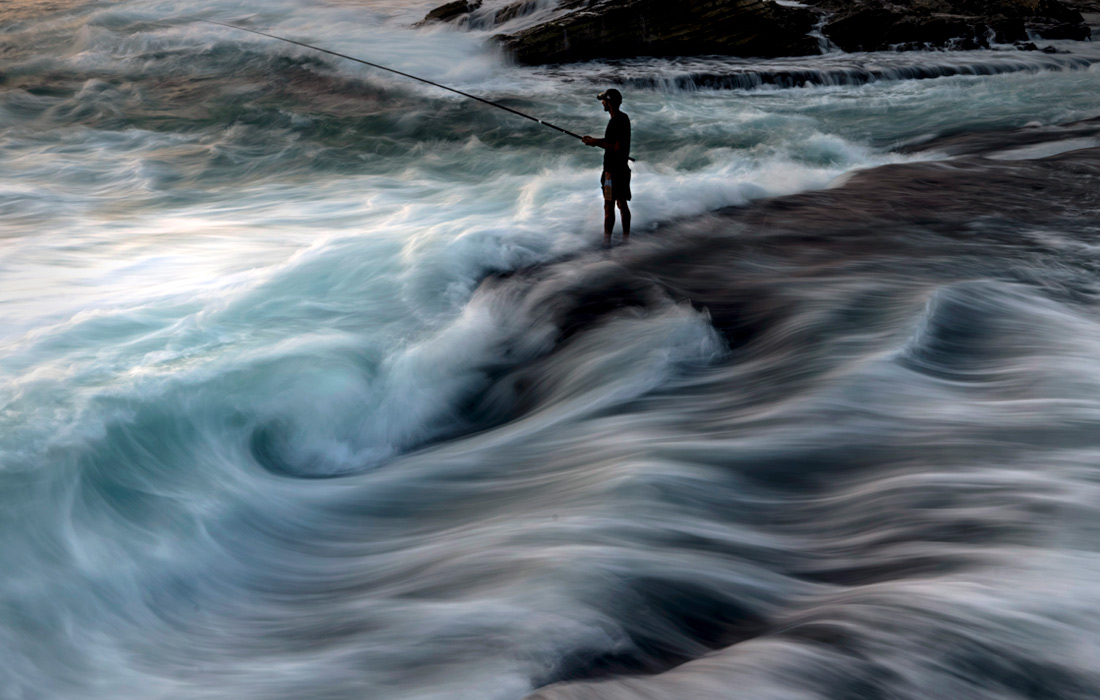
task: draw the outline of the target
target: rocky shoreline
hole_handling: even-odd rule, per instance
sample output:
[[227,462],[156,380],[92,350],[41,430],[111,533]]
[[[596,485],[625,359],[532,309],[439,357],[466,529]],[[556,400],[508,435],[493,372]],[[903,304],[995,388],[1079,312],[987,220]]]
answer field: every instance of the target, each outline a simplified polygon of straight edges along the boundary
[[[549,19],[516,30],[497,34],[492,39],[521,64],[533,65],[647,56],[729,55],[743,57],[807,56],[838,49],[842,51],[973,50],[999,45],[1038,51],[1038,40],[1090,40],[1091,32],[1083,13],[1100,13],[1100,0],[820,0],[809,3],[769,0],[700,0],[672,4],[665,0],[562,0]],[[482,0],[456,0],[433,9],[420,24],[444,23],[489,30],[538,11],[545,4],[534,0],[521,0],[496,9],[484,6]]]

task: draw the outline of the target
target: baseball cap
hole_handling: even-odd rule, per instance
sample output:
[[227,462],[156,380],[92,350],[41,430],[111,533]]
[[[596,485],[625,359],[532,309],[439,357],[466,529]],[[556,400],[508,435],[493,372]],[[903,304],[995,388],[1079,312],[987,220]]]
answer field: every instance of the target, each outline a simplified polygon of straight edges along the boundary
[[617,89],[611,88],[598,94],[597,99],[601,101],[605,99],[611,100],[612,104],[618,105],[622,103],[622,95]]

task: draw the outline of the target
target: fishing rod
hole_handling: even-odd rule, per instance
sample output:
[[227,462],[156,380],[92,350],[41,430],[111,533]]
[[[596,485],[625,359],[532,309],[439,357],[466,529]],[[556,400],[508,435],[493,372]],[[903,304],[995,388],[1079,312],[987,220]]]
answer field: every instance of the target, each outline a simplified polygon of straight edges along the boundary
[[440,88],[474,100],[509,112],[555,130],[579,140],[583,140],[582,136],[558,126],[506,106],[463,91],[385,66],[327,49],[249,28],[227,23],[204,19],[198,19],[198,21],[244,31],[285,42],[332,55],[392,73]]

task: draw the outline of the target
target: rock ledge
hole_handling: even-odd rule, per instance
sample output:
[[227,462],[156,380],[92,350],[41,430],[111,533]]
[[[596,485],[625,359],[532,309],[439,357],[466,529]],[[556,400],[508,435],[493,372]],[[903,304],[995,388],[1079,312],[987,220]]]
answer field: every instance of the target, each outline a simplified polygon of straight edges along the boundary
[[[802,56],[820,53],[828,43],[846,52],[927,49],[980,49],[996,44],[1015,44],[1019,49],[1035,50],[1033,39],[1088,39],[1091,32],[1080,12],[1067,0],[809,0],[813,6],[796,6],[763,0],[561,0],[555,18],[522,30],[493,37],[521,64],[541,64],[649,56],[686,56],[715,54],[748,57]],[[482,0],[454,0],[431,11],[421,23],[447,22],[488,29],[539,9],[538,0],[520,0],[495,11],[482,7]],[[1094,0],[1075,0],[1087,11]]]

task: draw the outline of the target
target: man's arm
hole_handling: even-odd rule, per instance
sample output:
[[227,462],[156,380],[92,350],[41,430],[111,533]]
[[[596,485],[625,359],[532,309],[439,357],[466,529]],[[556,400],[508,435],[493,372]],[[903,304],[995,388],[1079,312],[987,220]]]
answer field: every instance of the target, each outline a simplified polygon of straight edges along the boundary
[[582,141],[585,145],[603,148],[607,150],[617,151],[621,150],[622,144],[619,140],[612,141],[605,139],[598,138],[587,135],[582,137]]

